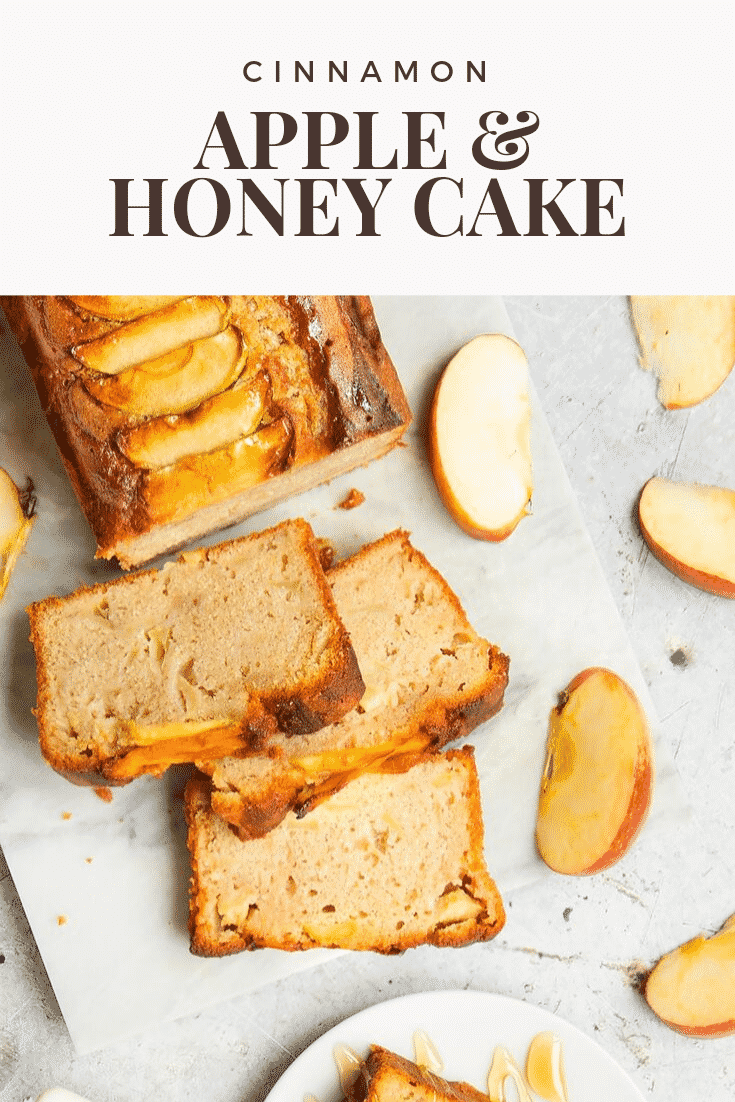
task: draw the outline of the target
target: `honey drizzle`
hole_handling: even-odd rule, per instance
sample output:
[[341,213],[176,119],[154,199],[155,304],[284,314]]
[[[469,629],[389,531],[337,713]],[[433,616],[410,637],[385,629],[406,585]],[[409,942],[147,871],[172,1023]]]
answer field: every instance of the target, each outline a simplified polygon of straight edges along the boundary
[[[509,1102],[505,1090],[505,1083],[509,1078],[516,1087],[519,1102],[532,1102],[528,1087],[548,1102],[569,1102],[563,1063],[562,1041],[552,1032],[544,1031],[534,1036],[529,1046],[526,1062],[526,1078],[510,1053],[502,1046],[496,1046],[487,1079],[487,1091],[489,1102]],[[343,1096],[351,1102],[364,1102],[367,1086],[364,1075],[364,1062],[350,1046],[338,1043],[332,1051]],[[433,1075],[438,1075],[444,1070],[444,1062],[435,1044],[424,1030],[416,1030],[413,1035],[414,1061],[419,1067]],[[305,1094],[302,1102],[320,1102],[313,1094]]]
[[552,1032],[546,1031],[535,1035],[529,1047],[526,1064],[526,1077],[531,1088],[548,1102],[569,1102],[563,1062],[562,1041]]
[[510,1102],[506,1094],[505,1087],[506,1082],[509,1078],[516,1086],[519,1102],[532,1102],[523,1074],[508,1050],[501,1046],[497,1046],[494,1051],[492,1063],[488,1074],[487,1085],[487,1092],[491,1102]]
[[[333,1051],[333,1055],[343,1096],[353,1102],[357,1102],[365,1096],[363,1068],[364,1070],[364,1062],[352,1048],[343,1044],[337,1044]],[[361,1076],[363,1080],[363,1090],[359,1087],[358,1080]]]
[[444,1068],[444,1063],[434,1043],[424,1030],[418,1030],[413,1034],[414,1056],[414,1062],[421,1068],[435,1074],[440,1074]]

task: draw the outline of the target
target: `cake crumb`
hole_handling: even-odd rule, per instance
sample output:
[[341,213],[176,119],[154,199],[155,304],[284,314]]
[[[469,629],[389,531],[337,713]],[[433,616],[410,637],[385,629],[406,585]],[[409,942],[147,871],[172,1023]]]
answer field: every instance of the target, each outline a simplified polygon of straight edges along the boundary
[[351,488],[343,500],[339,502],[337,507],[344,510],[351,510],[363,504],[365,500],[365,495],[360,491],[355,488]]
[[62,820],[69,821],[72,817],[72,813],[68,811],[64,811],[61,815]]
[[91,857],[86,857],[85,860],[86,863],[90,864],[93,862],[93,858]]
[[58,915],[57,918],[57,926],[63,926],[67,923],[68,919],[66,915]]
[[110,788],[106,786],[98,786],[94,788],[95,794],[102,800],[105,802],[112,802],[113,794]]

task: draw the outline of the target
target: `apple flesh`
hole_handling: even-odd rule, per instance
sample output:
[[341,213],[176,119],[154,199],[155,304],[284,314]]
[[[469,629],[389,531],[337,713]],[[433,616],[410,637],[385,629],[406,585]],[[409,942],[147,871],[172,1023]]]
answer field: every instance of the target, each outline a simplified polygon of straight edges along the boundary
[[659,381],[658,398],[665,407],[671,409],[688,407],[700,402],[717,390],[729,374],[735,361],[735,296],[630,296],[631,312],[641,351],[641,366],[654,372]]
[[75,346],[72,350],[73,355],[90,370],[107,375],[115,375],[129,368],[148,362],[185,347],[196,341],[213,336],[226,328],[229,320],[229,309],[224,299],[216,296],[201,296],[186,299],[167,305],[156,311],[131,320],[101,337]]
[[653,554],[670,570],[684,581],[717,595],[735,598],[735,491],[715,486],[679,483],[655,476],[645,485],[639,499],[638,514],[640,529]]
[[242,436],[248,436],[257,429],[264,415],[269,392],[269,381],[263,372],[204,402],[193,411],[176,418],[165,417],[149,419],[120,433],[118,439],[120,450],[137,466],[150,469],[168,466],[188,456],[210,452],[225,446]]
[[84,380],[85,389],[98,401],[133,416],[156,417],[181,414],[193,409],[205,400],[228,388],[244,372],[247,360],[245,349],[234,327],[229,327],[222,332],[137,366],[128,368],[117,375],[91,377]]
[[128,321],[154,311],[164,306],[180,301],[187,296],[67,296],[71,301],[82,310],[109,320]]
[[530,439],[530,405],[528,363],[522,349],[502,333],[478,336],[464,346],[447,365],[435,392],[430,418],[429,453],[433,474],[442,500],[457,523],[472,536],[492,541],[505,540],[528,511],[533,487]]
[[590,874],[610,867],[628,851],[643,824],[650,804],[653,784],[653,753],[646,715],[631,688],[616,674],[604,668],[589,668],[574,677],[551,713],[546,758],[541,781],[536,833],[537,846],[541,857],[552,870],[569,875]]
[[645,988],[645,997],[652,1010],[663,1022],[679,1032],[694,1036],[724,1036],[735,1032],[735,914],[728,919],[719,932],[708,938],[698,936],[663,957],[649,975]]
[[260,484],[283,467],[287,461],[293,433],[289,420],[285,417],[260,427],[255,433],[240,438],[227,446],[208,453],[188,456],[169,466],[145,472],[140,492],[150,517],[157,523],[168,523],[185,512],[193,511]]
[[33,524],[33,512],[35,505],[31,483],[26,494],[21,494],[13,481],[4,469],[0,468],[0,599],[4,593],[17,560],[24,546]]

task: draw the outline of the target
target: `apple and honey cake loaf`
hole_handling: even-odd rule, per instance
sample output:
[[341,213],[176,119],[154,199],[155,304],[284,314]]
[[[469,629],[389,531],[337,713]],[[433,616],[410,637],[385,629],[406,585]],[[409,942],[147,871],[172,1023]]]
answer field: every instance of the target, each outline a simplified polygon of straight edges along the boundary
[[295,519],[256,534],[208,548],[193,550],[161,568],[125,576],[115,581],[81,589],[67,597],[50,597],[29,607],[31,638],[36,652],[38,685],[37,716],[42,753],[53,767],[82,783],[125,782],[142,773],[161,773],[170,765],[256,745],[279,729],[300,734],[333,722],[356,705],[365,690],[356,659],[319,560],[319,548],[308,523]]
[[254,948],[301,950],[317,946],[394,953],[424,943],[451,947],[494,937],[505,923],[502,901],[484,863],[482,815],[478,779],[471,747],[428,755],[402,773],[372,772],[361,774],[301,818],[292,811],[264,837],[244,840],[211,808],[211,780],[197,771],[187,785],[185,802],[192,867],[190,906],[191,949],[196,955],[217,956]]
[[458,599],[442,576],[410,542],[408,533],[397,529],[330,569],[327,575],[339,613],[349,634],[366,687],[358,707],[328,727],[304,737],[276,735],[261,753],[197,763],[213,780],[212,807],[238,829],[242,838],[267,834],[293,807],[301,815],[357,774],[370,769],[404,769],[428,751],[465,736],[501,709],[508,678],[508,659],[498,648],[479,636],[469,622]]
[[125,569],[142,563],[382,455],[396,444],[410,421],[410,411],[392,363],[383,345],[368,297],[167,296],[9,296],[0,300],[33,374],[42,403],[73,486],[97,540],[99,557],[116,557]]
[[407,1059],[378,1045],[371,1045],[369,1055],[363,1064],[351,1090],[347,1091],[347,1102],[488,1102],[488,1095],[465,1082],[447,1080]]

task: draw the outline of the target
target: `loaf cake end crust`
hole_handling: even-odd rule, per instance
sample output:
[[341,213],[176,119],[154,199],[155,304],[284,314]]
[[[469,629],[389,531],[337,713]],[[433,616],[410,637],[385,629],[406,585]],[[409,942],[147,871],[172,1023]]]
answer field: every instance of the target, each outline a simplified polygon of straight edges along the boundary
[[381,456],[397,443],[412,417],[394,367],[383,345],[369,298],[362,296],[147,296],[5,296],[0,302],[28,363],[68,475],[97,540],[99,558],[117,558],[124,569],[141,564]]

